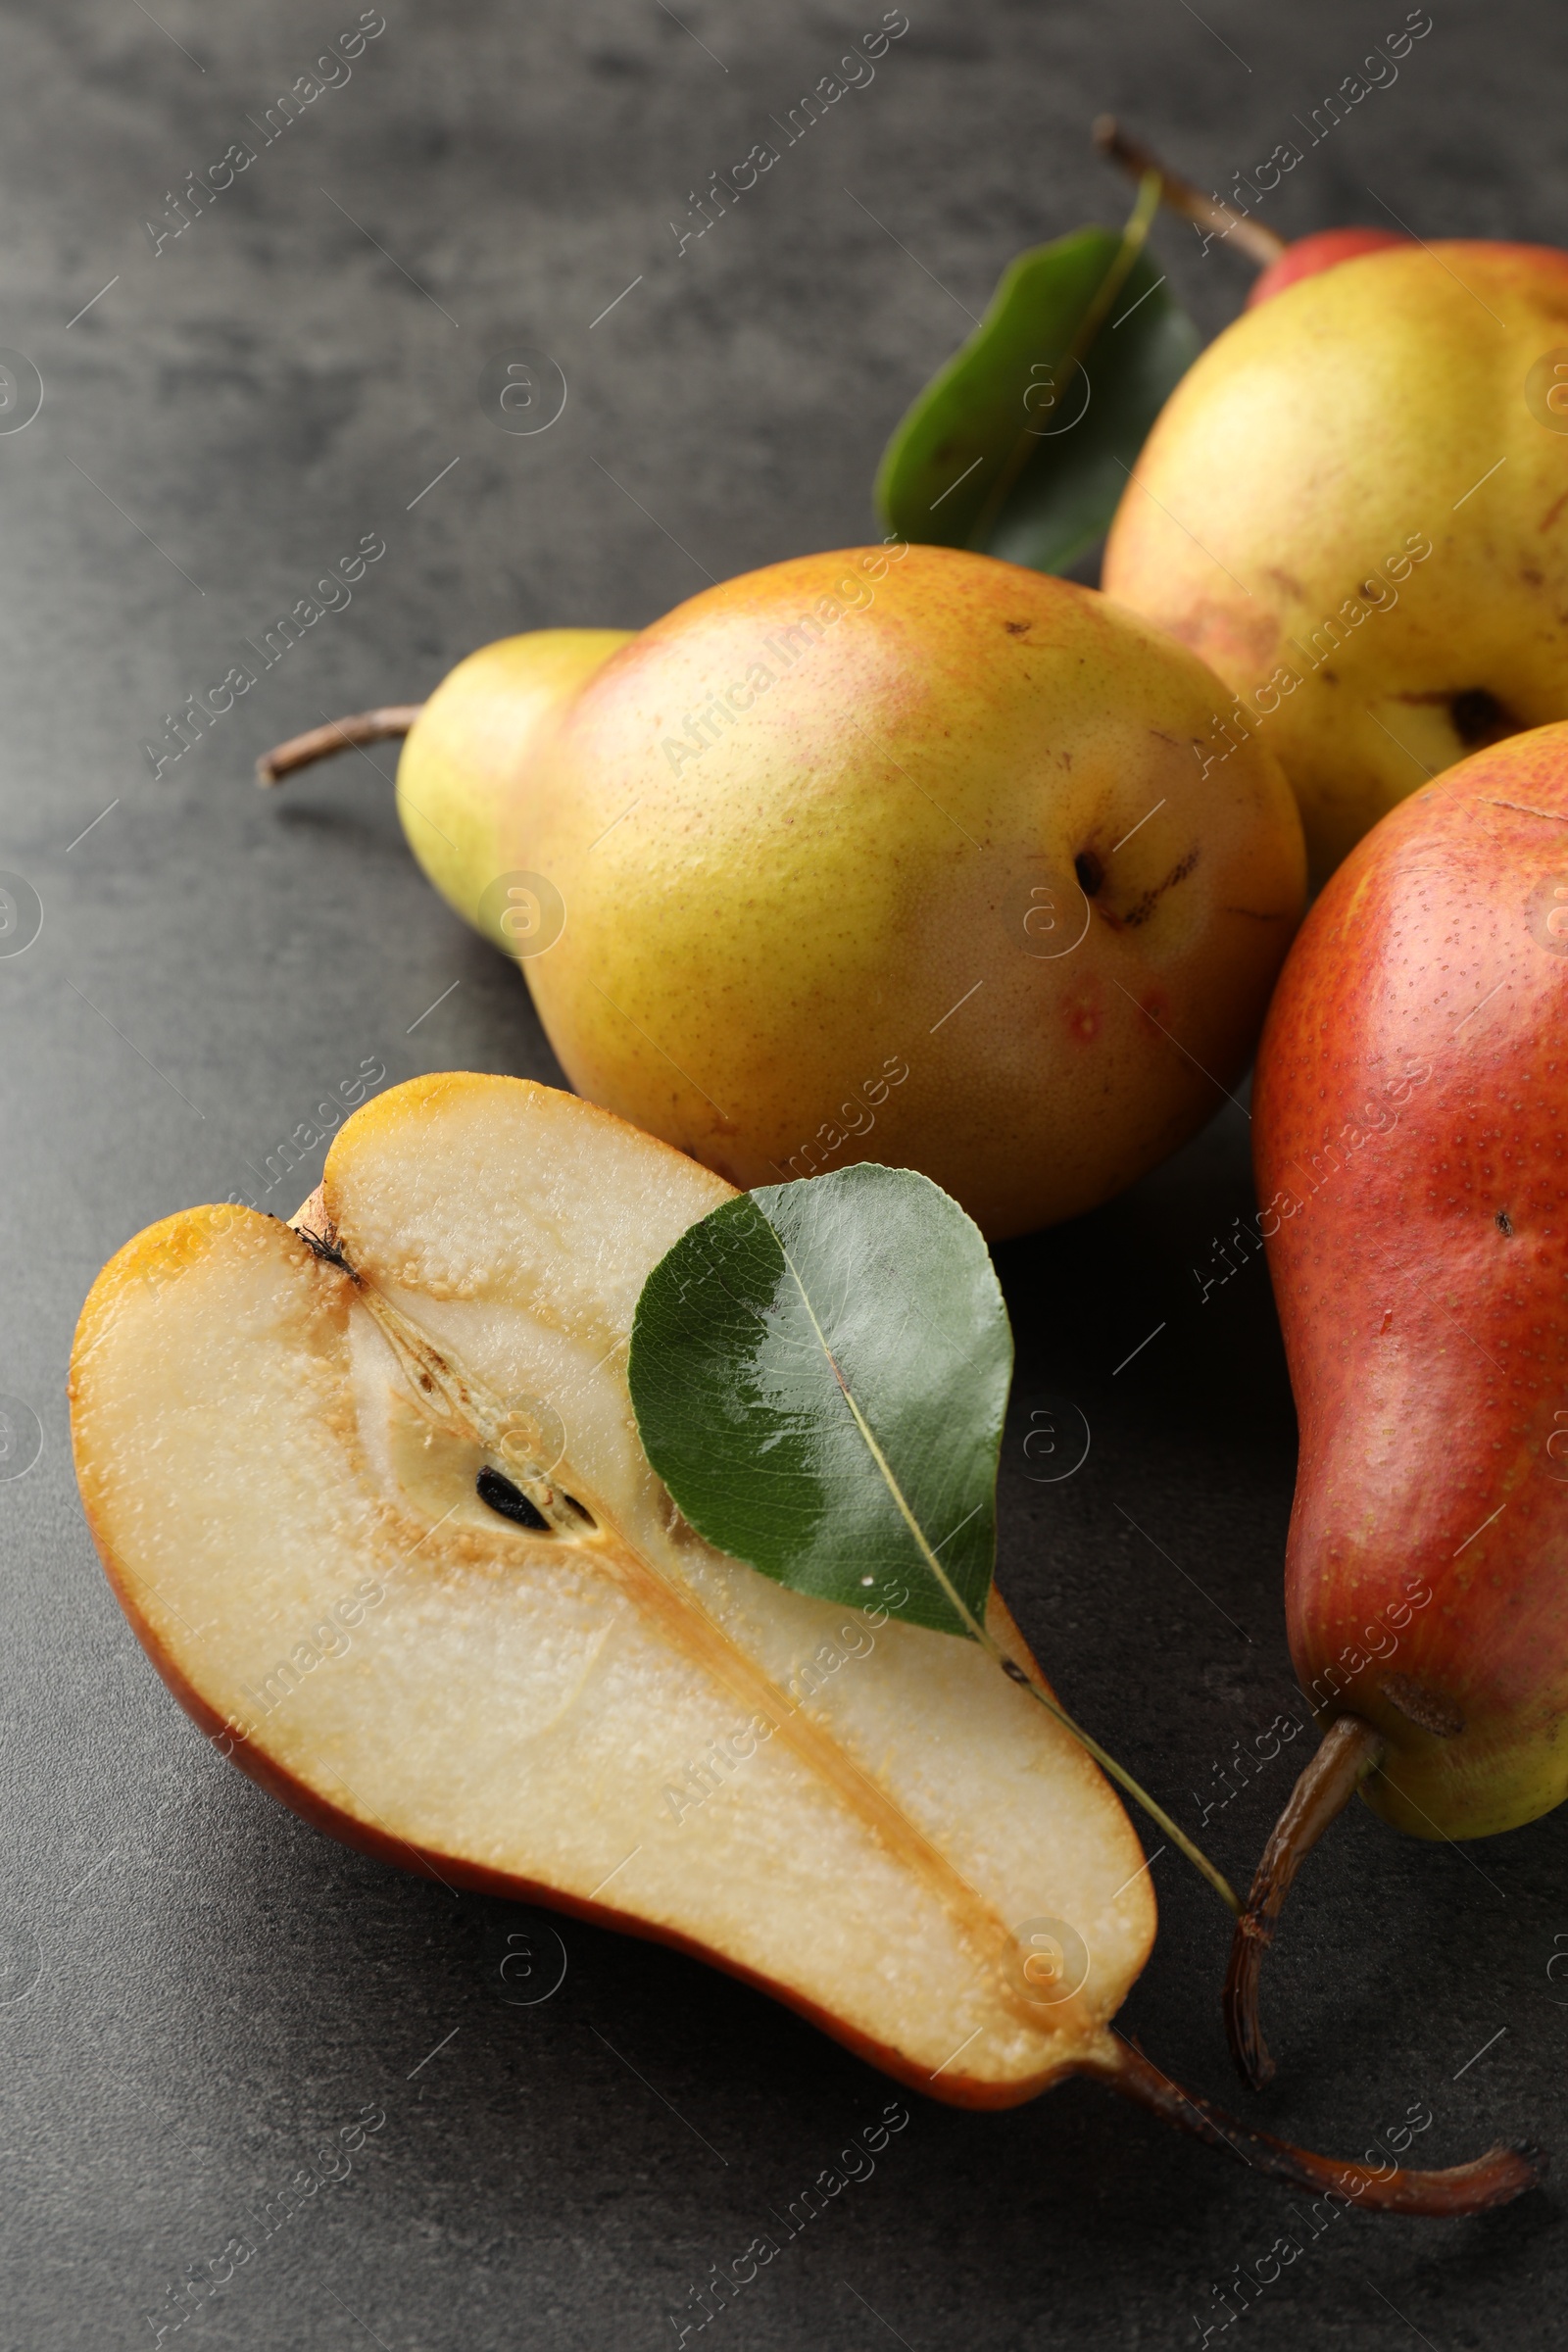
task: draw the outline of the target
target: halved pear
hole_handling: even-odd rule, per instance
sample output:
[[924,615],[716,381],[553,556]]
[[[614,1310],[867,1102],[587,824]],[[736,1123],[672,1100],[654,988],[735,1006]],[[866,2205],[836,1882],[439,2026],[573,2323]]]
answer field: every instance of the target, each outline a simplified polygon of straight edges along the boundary
[[[1026,2098],[1095,2050],[1152,1946],[1155,1907],[1132,1827],[1092,1758],[973,1643],[805,1597],[711,1550],[684,1525],[640,1449],[623,1371],[632,1318],[645,1276],[684,1229],[732,1195],[700,1165],[573,1097],[505,1077],[416,1079],[368,1104],[340,1132],[305,1222],[342,1255],[332,1263],[291,1227],[239,1207],[187,1211],[148,1230],[105,1268],[81,1316],[73,1370],[74,1442],[87,1513],[111,1579],[142,1642],[180,1701],[254,1778],[331,1835],[451,1882],[547,1902],[681,1945],[768,1988],[903,2080],[960,2103],[1000,2105]],[[992,1601],[997,1639],[1034,1669],[1006,1611]]]
[[[1447,2174],[1391,2174],[1307,2156],[1213,2115],[1109,2029],[1153,1941],[1154,1904],[1137,1838],[1084,1747],[972,1642],[800,1595],[711,1549],[683,1522],[640,1448],[623,1370],[643,1280],[679,1235],[732,1193],[699,1164],[576,1098],[514,1079],[461,1074],[415,1080],[367,1104],[338,1132],[318,1190],[290,1226],[236,1205],[184,1211],[140,1234],[102,1272],[83,1309],[72,1362],[73,1435],[86,1513],[114,1588],[160,1673],[198,1724],[257,1781],[331,1836],[452,1884],[541,1902],[686,1949],[774,1993],[902,2082],[959,2105],[1004,2107],[1083,2071],[1280,2178],[1407,2211],[1473,2210],[1531,2184],[1530,2161],[1506,2151]],[[1039,1675],[1005,1608],[992,1596],[990,1628],[1016,1665]]]

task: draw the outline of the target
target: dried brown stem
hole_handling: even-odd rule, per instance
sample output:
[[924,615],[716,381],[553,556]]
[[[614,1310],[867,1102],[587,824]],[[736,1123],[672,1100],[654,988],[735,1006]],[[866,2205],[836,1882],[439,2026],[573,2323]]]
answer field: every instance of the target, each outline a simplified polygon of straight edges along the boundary
[[1360,1783],[1382,1760],[1386,1744],[1382,1735],[1358,1716],[1340,1715],[1301,1773],[1269,1838],[1252,1883],[1248,1904],[1236,1923],[1223,1997],[1227,2034],[1238,2071],[1253,2089],[1260,2088],[1276,2072],[1258,2019],[1258,1984],[1261,1962],[1286,1896],[1304,1858],[1349,1801]]
[[422,706],[390,706],[363,712],[321,725],[279,745],[257,761],[256,781],[263,786],[275,786],[287,775],[344,750],[378,741],[405,738],[421,713]]
[[1118,2041],[1115,2054],[1105,2065],[1087,2068],[1122,2095],[1209,2145],[1226,2148],[1256,2171],[1320,2197],[1327,2193],[1362,2210],[1433,2217],[1468,2216],[1501,2206],[1539,2183],[1546,2168],[1546,2158],[1533,2147],[1496,2145],[1474,2161],[1443,2170],[1421,2171],[1335,2159],[1302,2150],[1246,2125],[1178,2085],[1130,2043]]
[[1234,242],[1264,268],[1286,251],[1285,239],[1217,198],[1206,196],[1191,183],[1169,171],[1152,152],[1124,132],[1112,116],[1099,116],[1093,126],[1094,141],[1101,151],[1138,179],[1152,172],[1159,177],[1161,198],[1167,208]]

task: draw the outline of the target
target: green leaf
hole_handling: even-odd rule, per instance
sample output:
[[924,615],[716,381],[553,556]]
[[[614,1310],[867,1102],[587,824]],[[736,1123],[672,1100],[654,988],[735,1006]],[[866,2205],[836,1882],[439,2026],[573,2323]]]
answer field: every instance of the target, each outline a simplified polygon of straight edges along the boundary
[[1124,232],[1090,226],[1019,256],[1004,272],[981,326],[918,398],[889,442],[876,479],[875,500],[888,525],[908,540],[970,548],[1047,572],[1061,570],[1105,531],[1147,434],[1165,400],[1198,354],[1201,340],[1142,247],[1159,195],[1157,174],[1149,174]]
[[712,1544],[792,1588],[842,1603],[871,1604],[934,1630],[978,1638],[994,1567],[996,1471],[1013,1356],[1006,1311],[984,1240],[966,1213],[929,1179],[869,1163],[735,1199],[691,1228],[651,1273],[638,1303],[627,1374],[644,1448],[686,1519]]
[[627,1366],[630,1395],[644,1450],[686,1520],[712,1545],[792,1589],[844,1604],[873,1605],[913,1624],[977,1641],[1011,1678],[1070,1731],[1239,1913],[1235,1891],[1173,1821],[1036,1680],[1005,1655],[984,1622],[995,1559],[997,1464],[1013,1356],[1007,1314],[983,1236],[961,1208],[923,1174],[867,1163],[737,1197],[688,1229],[648,1276],[637,1303]]

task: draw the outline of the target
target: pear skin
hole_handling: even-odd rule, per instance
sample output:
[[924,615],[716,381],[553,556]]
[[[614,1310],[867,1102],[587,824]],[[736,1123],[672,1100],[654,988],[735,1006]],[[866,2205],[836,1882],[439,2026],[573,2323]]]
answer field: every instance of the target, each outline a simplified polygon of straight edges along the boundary
[[1409,243],[1399,232],[1365,226],[1346,226],[1315,231],[1293,242],[1257,275],[1248,293],[1245,308],[1254,308],[1304,278],[1368,253]]
[[992,1238],[1086,1210],[1135,1180],[1209,1118],[1245,1067],[1303,898],[1303,855],[1293,800],[1267,748],[1245,742],[1205,764],[1199,752],[1221,699],[1213,674],[1169,640],[1096,592],[977,555],[919,546],[808,556],[715,586],[646,630],[583,684],[544,739],[527,808],[501,811],[499,868],[540,869],[562,894],[565,928],[548,951],[521,960],[552,1045],[576,1089],[746,1188],[868,1158],[921,1169],[960,1200]]
[[1554,356],[1568,353],[1568,254],[1546,248],[1476,241],[1395,246],[1316,271],[1247,312],[1200,356],[1157,419],[1113,521],[1103,570],[1104,589],[1194,648],[1240,699],[1239,719],[1281,760],[1302,808],[1314,879],[1321,882],[1365,831],[1428,776],[1506,734],[1568,716],[1568,534],[1556,526],[1568,497],[1568,417],[1549,405]]
[[397,768],[397,808],[409,846],[431,883],[465,920],[481,929],[504,954],[513,950],[500,931],[482,923],[479,902],[485,887],[501,870],[497,835],[504,807],[511,826],[525,829],[539,734],[564,703],[629,639],[630,631],[580,628],[532,631],[486,645],[458,664],[430,697],[407,737]]
[[1568,1030],[1568,725],[1558,723],[1476,755],[1388,815],[1342,866],[1309,914],[1278,987],[1260,1047],[1253,1096],[1254,1153],[1261,1220],[1299,1416],[1301,1454],[1286,1562],[1290,1642],[1298,1676],[1324,1719],[1354,1714],[1382,1735],[1383,1762],[1360,1786],[1373,1809],[1412,1836],[1465,1839],[1506,1831],[1553,1809],[1568,1790],[1568,1143],[1565,1139],[1564,1038]]

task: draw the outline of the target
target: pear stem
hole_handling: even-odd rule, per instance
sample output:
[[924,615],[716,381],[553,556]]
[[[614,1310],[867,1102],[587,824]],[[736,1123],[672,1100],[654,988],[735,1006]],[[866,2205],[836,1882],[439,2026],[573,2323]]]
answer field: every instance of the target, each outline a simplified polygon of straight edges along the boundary
[[388,706],[345,717],[306,732],[279,745],[256,761],[256,781],[264,787],[275,786],[289,774],[349,748],[358,748],[375,741],[405,738],[420,715],[423,706]]
[[1151,150],[1125,133],[1112,116],[1102,115],[1093,123],[1093,140],[1102,153],[1138,179],[1152,172],[1159,178],[1161,199],[1169,210],[1232,240],[1264,268],[1286,251],[1286,240],[1218,198],[1206,196],[1193,184],[1168,170]]
[[1337,1718],[1299,1776],[1270,1837],[1251,1885],[1248,1904],[1236,1922],[1223,1996],[1227,2035],[1238,2071],[1253,2089],[1261,2088],[1276,2072],[1258,2018],[1259,1970],[1284,1900],[1305,1856],[1348,1804],[1362,1781],[1381,1763],[1387,1748],[1383,1735],[1362,1718],[1347,1713]]
[[1185,2090],[1149,2060],[1139,2048],[1118,2036],[1115,2052],[1103,2062],[1091,2061],[1080,2070],[1106,2082],[1118,2093],[1211,2146],[1226,2148],[1257,2172],[1320,2197],[1325,2193],[1363,2210],[1441,2218],[1472,2215],[1503,2205],[1539,2183],[1547,2166],[1544,2154],[1530,2146],[1496,2144],[1476,2160],[1443,2170],[1425,2171],[1334,2159],[1301,2149],[1242,2123],[1198,2094]]

